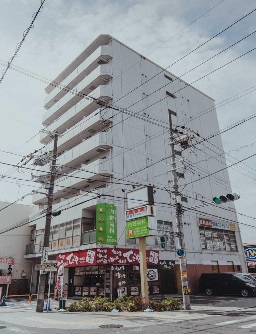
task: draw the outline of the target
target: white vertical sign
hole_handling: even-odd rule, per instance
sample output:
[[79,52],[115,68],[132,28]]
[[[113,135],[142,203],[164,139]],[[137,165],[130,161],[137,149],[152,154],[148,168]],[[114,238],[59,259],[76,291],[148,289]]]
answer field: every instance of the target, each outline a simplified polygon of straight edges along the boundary
[[49,247],[45,247],[43,250],[42,255],[42,262],[48,262],[48,257]]

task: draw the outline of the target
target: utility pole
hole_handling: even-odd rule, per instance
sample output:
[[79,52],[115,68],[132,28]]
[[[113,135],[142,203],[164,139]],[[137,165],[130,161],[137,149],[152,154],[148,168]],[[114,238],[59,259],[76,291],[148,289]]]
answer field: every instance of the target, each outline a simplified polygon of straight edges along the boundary
[[[44,236],[44,240],[41,261],[41,263],[48,259],[49,242],[52,212],[53,199],[54,185],[56,173],[57,148],[58,133],[54,133],[54,142],[53,146],[52,159],[50,173],[50,182],[48,192],[48,204],[46,216]],[[45,289],[46,279],[46,274],[40,271],[37,301],[36,312],[43,312],[44,306]]]
[[[177,236],[178,240],[178,249],[177,253],[179,257],[180,263],[181,284],[182,288],[183,302],[183,306],[185,310],[191,309],[190,304],[190,299],[189,292],[190,292],[188,283],[187,270],[187,266],[185,248],[183,228],[182,215],[182,209],[180,196],[178,186],[177,168],[176,163],[175,144],[175,140],[172,127],[172,122],[171,113],[169,110],[169,117],[170,137],[171,159],[171,168],[172,174],[173,188],[170,193],[171,201],[174,200],[176,221],[176,231],[175,235]],[[172,194],[174,195],[172,198]]]
[[140,264],[140,268],[141,286],[141,290],[142,302],[144,306],[148,306],[149,304],[148,286],[147,277],[147,271],[146,252],[146,237],[139,237],[139,250]]

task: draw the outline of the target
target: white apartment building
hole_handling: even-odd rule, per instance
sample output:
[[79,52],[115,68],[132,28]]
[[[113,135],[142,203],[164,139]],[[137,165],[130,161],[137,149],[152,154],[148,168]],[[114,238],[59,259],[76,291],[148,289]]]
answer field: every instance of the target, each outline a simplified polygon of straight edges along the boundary
[[[30,214],[35,214],[39,209],[35,206],[19,204],[13,204],[6,202],[0,202],[0,259],[0,297],[5,294],[13,294],[17,295],[21,294],[28,293],[30,288],[31,269],[31,261],[23,258],[26,252],[26,245],[30,243],[33,238],[31,234],[31,228],[27,225]],[[16,228],[13,228],[16,224],[24,222],[22,223],[24,224]]]
[[[53,217],[50,238],[50,257],[64,260],[65,280],[69,285],[69,295],[109,295],[111,284],[115,288],[122,287],[124,292],[131,296],[139,293],[139,280],[138,263],[130,260],[126,253],[136,253],[138,247],[135,240],[126,241],[125,225],[126,193],[132,189],[150,185],[154,186],[158,228],[156,237],[148,237],[148,251],[155,252],[156,260],[147,265],[157,273],[150,284],[150,293],[173,293],[179,289],[179,261],[173,233],[176,229],[174,211],[171,205],[169,192],[171,179],[169,125],[169,112],[172,116],[172,126],[184,125],[204,138],[219,132],[219,127],[213,99],[109,35],[100,35],[46,87],[45,111],[43,117],[43,124],[46,131],[41,133],[41,143],[45,145],[41,154],[52,152],[53,144],[50,133],[59,132],[57,166],[61,167],[55,183],[53,211],[63,210],[60,216]],[[211,176],[206,176],[226,166],[225,157],[210,158],[223,149],[221,137],[217,135],[192,149],[183,149],[177,144],[177,154],[185,159],[186,170],[180,170],[179,185],[182,190],[185,211],[183,217],[189,281],[193,292],[197,292],[198,278],[202,272],[221,271],[246,271],[242,245],[233,202],[219,206],[203,205],[200,200],[211,202],[214,196],[225,195],[232,192],[227,169]],[[96,235],[95,211],[97,202],[114,204],[117,209],[117,246],[99,244]],[[33,259],[34,263],[39,263],[45,217],[30,223],[36,234],[33,251],[27,252],[26,258]],[[34,196],[33,201],[42,210],[46,208],[47,200],[43,184]],[[50,168],[50,162],[46,159],[36,177],[40,180]],[[166,238],[165,250],[160,247],[159,238],[163,234]],[[113,261],[113,254],[127,260],[117,262]],[[124,278],[120,284],[118,271]],[[111,269],[115,273],[110,283]]]

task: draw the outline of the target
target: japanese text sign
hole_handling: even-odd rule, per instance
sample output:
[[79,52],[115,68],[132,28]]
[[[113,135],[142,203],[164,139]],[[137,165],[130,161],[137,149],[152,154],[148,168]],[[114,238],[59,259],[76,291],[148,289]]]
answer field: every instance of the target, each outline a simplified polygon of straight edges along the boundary
[[117,243],[117,212],[116,207],[112,204],[104,203],[100,203],[96,205],[96,244],[116,245]]
[[141,217],[143,218],[139,218],[132,220],[130,220],[126,222],[126,234],[127,238],[133,238],[147,236],[150,234],[148,217]]

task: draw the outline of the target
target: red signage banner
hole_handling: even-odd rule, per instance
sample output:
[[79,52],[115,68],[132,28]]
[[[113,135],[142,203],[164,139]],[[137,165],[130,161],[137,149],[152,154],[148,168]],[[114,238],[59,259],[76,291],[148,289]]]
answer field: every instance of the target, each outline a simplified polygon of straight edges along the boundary
[[59,267],[62,263],[65,267],[72,267],[83,266],[96,265],[96,250],[83,250],[79,251],[66,253],[56,255],[56,260],[58,261],[58,265]]
[[[93,249],[74,252],[65,253],[57,255],[56,259],[59,267],[62,263],[66,267],[88,266],[91,265],[102,265],[106,264],[119,265],[135,265],[139,264],[139,249],[107,248],[96,248],[98,249]],[[146,251],[147,263],[149,265],[159,265],[159,251],[148,250]]]
[[11,284],[12,277],[10,276],[0,276],[0,284]]
[[10,257],[0,257],[0,264],[14,265],[14,258]]

